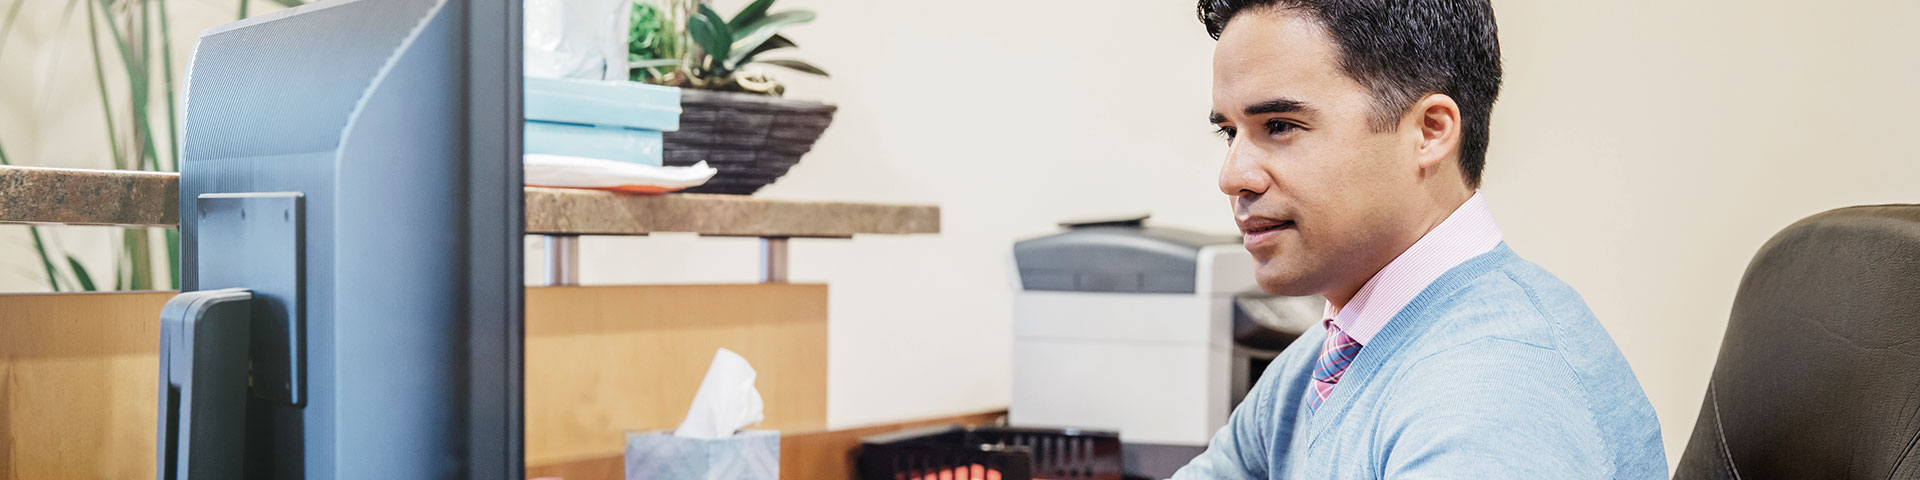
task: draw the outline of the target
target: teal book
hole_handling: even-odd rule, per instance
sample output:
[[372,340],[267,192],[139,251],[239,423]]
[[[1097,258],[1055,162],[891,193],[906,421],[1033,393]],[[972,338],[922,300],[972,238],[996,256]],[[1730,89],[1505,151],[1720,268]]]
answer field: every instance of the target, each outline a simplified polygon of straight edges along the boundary
[[534,121],[620,127],[659,131],[677,131],[681,112],[680,93],[678,88],[653,85],[634,82],[524,77],[524,116],[530,122]]
[[663,143],[662,132],[655,130],[549,122],[528,120],[524,132],[524,151],[528,154],[549,154],[614,160],[656,166],[663,165]]

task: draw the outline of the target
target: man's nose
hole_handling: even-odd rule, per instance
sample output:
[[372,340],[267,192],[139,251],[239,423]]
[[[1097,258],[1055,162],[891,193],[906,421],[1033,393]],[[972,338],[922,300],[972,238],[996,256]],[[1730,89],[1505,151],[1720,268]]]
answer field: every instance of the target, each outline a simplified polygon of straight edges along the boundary
[[1233,197],[1253,196],[1265,193],[1271,185],[1271,178],[1261,165],[1265,153],[1244,138],[1236,138],[1230,144],[1219,177],[1219,187],[1223,194]]

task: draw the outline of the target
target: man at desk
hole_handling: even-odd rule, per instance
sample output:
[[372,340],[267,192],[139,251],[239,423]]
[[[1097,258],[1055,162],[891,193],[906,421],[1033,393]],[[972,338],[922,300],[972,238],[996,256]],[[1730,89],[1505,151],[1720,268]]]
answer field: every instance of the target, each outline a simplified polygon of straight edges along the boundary
[[1488,145],[1490,112],[1500,87],[1501,63],[1494,14],[1488,0],[1200,0],[1199,17],[1218,42],[1213,57],[1213,121],[1228,144],[1218,186],[1228,195],[1262,287],[1273,294],[1327,297],[1326,319],[1277,358],[1203,453],[1175,475],[1176,479],[1421,478],[1606,479],[1666,477],[1658,423],[1642,389],[1615,344],[1573,289],[1507,247],[1478,191]]

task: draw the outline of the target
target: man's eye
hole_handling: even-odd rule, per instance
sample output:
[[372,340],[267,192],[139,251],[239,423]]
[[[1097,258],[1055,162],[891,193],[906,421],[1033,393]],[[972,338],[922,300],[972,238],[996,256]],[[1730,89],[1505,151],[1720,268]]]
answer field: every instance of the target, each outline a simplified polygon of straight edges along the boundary
[[1225,140],[1231,142],[1237,134],[1237,130],[1233,127],[1218,127],[1216,134]]
[[1268,129],[1269,135],[1278,135],[1293,130],[1298,129],[1299,125],[1275,119],[1277,120],[1270,120],[1265,124]]

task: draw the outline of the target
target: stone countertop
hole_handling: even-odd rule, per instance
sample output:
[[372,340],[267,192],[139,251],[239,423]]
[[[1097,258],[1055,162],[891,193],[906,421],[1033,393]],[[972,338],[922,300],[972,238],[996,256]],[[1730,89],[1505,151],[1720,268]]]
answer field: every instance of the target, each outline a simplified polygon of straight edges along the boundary
[[178,175],[170,173],[110,170],[90,170],[0,166],[0,223],[29,223],[83,225],[172,226],[178,222]]
[[[575,189],[527,188],[525,192],[526,229],[528,234],[559,235],[640,235],[658,232],[682,232],[720,236],[842,238],[867,234],[931,234],[940,232],[940,210],[938,206],[780,200],[748,196],[699,194],[644,196]],[[60,169],[0,166],[0,223],[147,226],[174,226],[178,220],[178,174],[129,171]]]
[[599,191],[529,187],[526,191],[527,233],[563,235],[634,235],[658,232],[690,232],[705,235],[767,237],[842,238],[860,234],[928,234],[940,232],[940,208],[935,206],[777,200],[750,196],[703,194],[673,194],[653,196],[625,195]]

